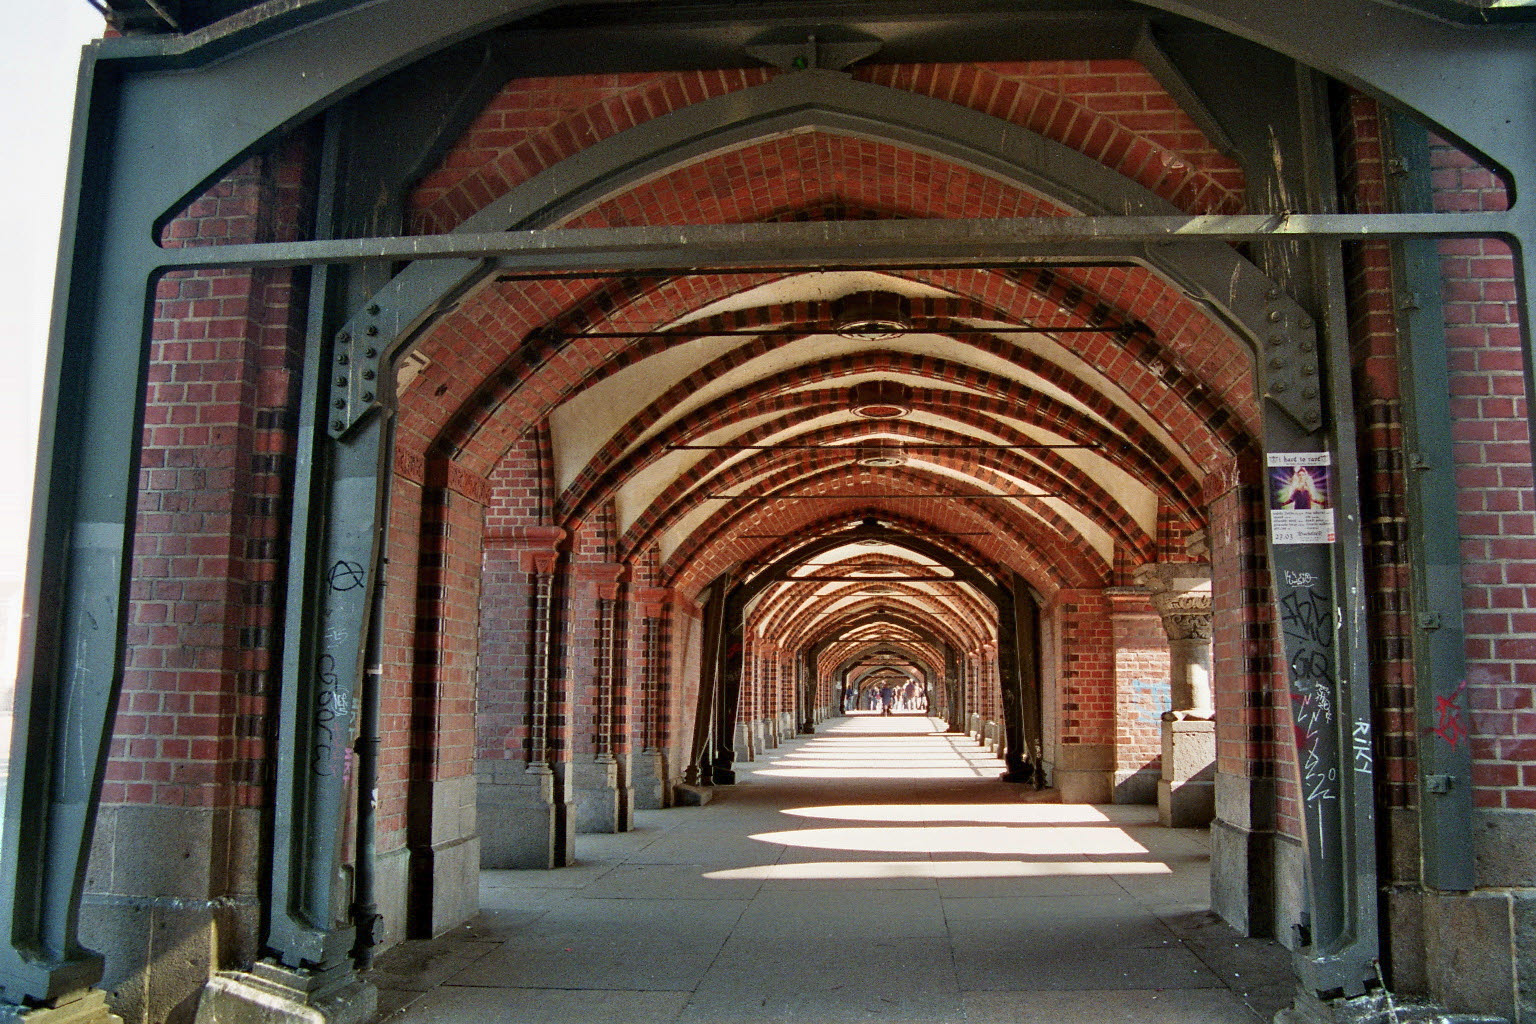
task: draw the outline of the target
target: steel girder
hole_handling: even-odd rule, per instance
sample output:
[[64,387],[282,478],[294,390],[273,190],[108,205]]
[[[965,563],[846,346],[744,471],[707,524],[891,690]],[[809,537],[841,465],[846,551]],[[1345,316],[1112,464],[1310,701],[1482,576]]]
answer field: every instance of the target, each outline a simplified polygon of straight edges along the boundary
[[[415,0],[280,0],[188,37],[111,39],[90,49],[82,77],[54,334],[48,364],[18,702],[0,881],[10,941],[0,952],[0,984],[11,1003],[61,999],[99,978],[99,960],[78,946],[76,930],[84,868],[119,681],[150,284],[167,257],[153,245],[154,229],[181,201],[271,138],[414,59],[554,4],[463,0],[422,19]],[[1366,0],[1300,0],[1280,7],[1258,0],[1148,0],[1144,3],[1251,39],[1404,107],[1508,172],[1519,189],[1532,167],[1536,82],[1527,72],[1534,47],[1529,28],[1458,26]],[[1502,234],[1520,251],[1536,239],[1525,203],[1506,216],[1482,218],[1357,219],[1292,217],[1271,225],[1203,222],[1082,225],[1099,245],[1119,230],[1127,241],[1158,244],[1185,233],[1356,237]],[[325,251],[244,251],[245,265],[326,262]],[[319,509],[303,503],[296,511],[294,533],[316,529],[324,520]],[[824,263],[852,239],[844,235],[799,258]],[[315,664],[294,667],[308,679],[283,681],[314,691]],[[1060,251],[1072,239],[1041,235],[1034,241]],[[946,240],[959,246],[982,242],[961,229]],[[362,635],[361,611],[348,612],[347,632]],[[385,254],[352,251],[331,254],[341,262]],[[327,467],[329,493],[347,476]],[[1529,295],[1533,269],[1520,260]],[[589,251],[578,269],[594,267]]]

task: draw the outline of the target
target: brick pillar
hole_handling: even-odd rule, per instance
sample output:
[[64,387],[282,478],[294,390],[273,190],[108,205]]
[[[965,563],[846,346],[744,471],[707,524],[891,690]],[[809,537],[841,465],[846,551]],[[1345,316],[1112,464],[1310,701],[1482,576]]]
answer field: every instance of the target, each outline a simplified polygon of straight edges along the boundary
[[501,709],[495,718],[482,714],[476,763],[478,810],[482,838],[482,868],[561,867],[574,859],[574,811],[570,795],[570,753],[565,720],[566,694],[557,690],[555,674],[559,667],[558,604],[561,590],[559,545],[566,532],[556,527],[520,527],[486,533],[483,561],[484,588],[496,587],[503,599],[482,606],[481,641],[482,652],[507,651],[505,668],[481,673],[480,704]]
[[641,727],[639,731],[639,749],[633,759],[632,788],[635,808],[656,809],[670,806],[672,782],[668,761],[670,711],[671,591],[664,588],[638,588],[633,593],[633,603],[640,622],[637,671],[638,704]]
[[[290,497],[304,287],[288,270],[170,272],[155,286],[123,678],[80,914],[81,941],[108,954],[102,986],[112,990],[111,1008],[129,1024],[163,1021],[183,1012],[213,971],[254,960],[262,940],[261,865],[275,676],[274,631],[282,620],[284,512]],[[301,138],[242,164],[165,226],[166,247],[290,240],[303,234],[306,156]]]
[[416,614],[410,706],[411,742],[407,813],[410,927],[416,938],[437,935],[471,917],[478,909],[478,885],[468,883],[480,863],[480,849],[476,814],[477,788],[474,769],[476,674],[482,557],[479,548],[488,491],[484,480],[451,464],[438,463],[429,470],[421,501],[421,557],[416,583]]
[[1245,935],[1272,935],[1275,917],[1276,797],[1274,756],[1276,643],[1264,536],[1262,490],[1256,466],[1233,466],[1226,472],[1212,474],[1206,481],[1212,569],[1213,692],[1216,720],[1215,818],[1212,823],[1212,909],[1236,930]]
[[1109,600],[1102,589],[1063,589],[1055,595],[1054,613],[1059,623],[1059,669],[1061,714],[1055,778],[1064,803],[1108,803],[1113,801],[1115,756],[1114,732],[1115,703],[1113,630]]
[[1158,615],[1140,588],[1108,589],[1114,647],[1114,713],[1115,747],[1114,802],[1120,804],[1155,804],[1163,761],[1161,738],[1162,716],[1168,707],[1169,679],[1169,647]]
[[633,806],[626,742],[621,753],[614,734],[614,697],[617,689],[620,579],[626,569],[622,564],[582,562],[571,567],[567,618],[564,686],[572,696],[571,728],[573,740],[570,772],[577,834],[627,831],[632,819]]

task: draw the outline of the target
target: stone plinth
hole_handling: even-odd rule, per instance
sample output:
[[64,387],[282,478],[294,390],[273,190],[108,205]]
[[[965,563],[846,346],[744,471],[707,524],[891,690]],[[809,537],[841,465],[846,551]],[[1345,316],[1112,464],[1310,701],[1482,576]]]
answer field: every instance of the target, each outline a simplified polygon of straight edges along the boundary
[[1162,721],[1162,768],[1157,793],[1160,823],[1169,827],[1206,827],[1215,817],[1214,769],[1215,755],[1215,722],[1209,719],[1179,718],[1171,713]]

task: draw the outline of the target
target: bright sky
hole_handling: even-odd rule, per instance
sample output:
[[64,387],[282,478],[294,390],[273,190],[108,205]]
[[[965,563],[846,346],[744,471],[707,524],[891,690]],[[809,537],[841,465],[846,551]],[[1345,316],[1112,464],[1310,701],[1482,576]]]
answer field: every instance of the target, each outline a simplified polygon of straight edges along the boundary
[[[0,137],[6,140],[6,157],[0,161],[0,192],[7,200],[6,226],[0,257],[0,333],[6,355],[0,362],[0,634],[9,632],[15,589],[24,566],[40,398],[63,187],[80,47],[103,32],[103,19],[83,0],[13,3],[7,12],[12,28],[0,54]],[[13,639],[0,635],[0,649],[7,657]]]

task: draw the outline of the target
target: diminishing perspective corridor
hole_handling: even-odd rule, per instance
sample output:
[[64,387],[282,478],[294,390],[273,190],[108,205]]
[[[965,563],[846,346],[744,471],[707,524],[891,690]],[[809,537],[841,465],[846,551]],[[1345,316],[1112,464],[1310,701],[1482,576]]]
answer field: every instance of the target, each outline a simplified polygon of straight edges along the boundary
[[996,781],[1003,763],[965,734],[946,734],[938,718],[854,713],[741,765],[740,780],[705,806],[639,812],[633,832],[578,837],[578,864],[562,869],[482,872],[482,916],[443,939],[405,943],[379,963],[380,1017],[401,1024],[553,1022],[839,1022],[844,1021],[999,1022],[1250,1022],[1269,1019],[1295,988],[1286,956],[1274,943],[1238,937],[1208,913],[1209,859],[1206,830],[1162,828],[1150,806],[1093,806],[1042,802],[1034,789]]

